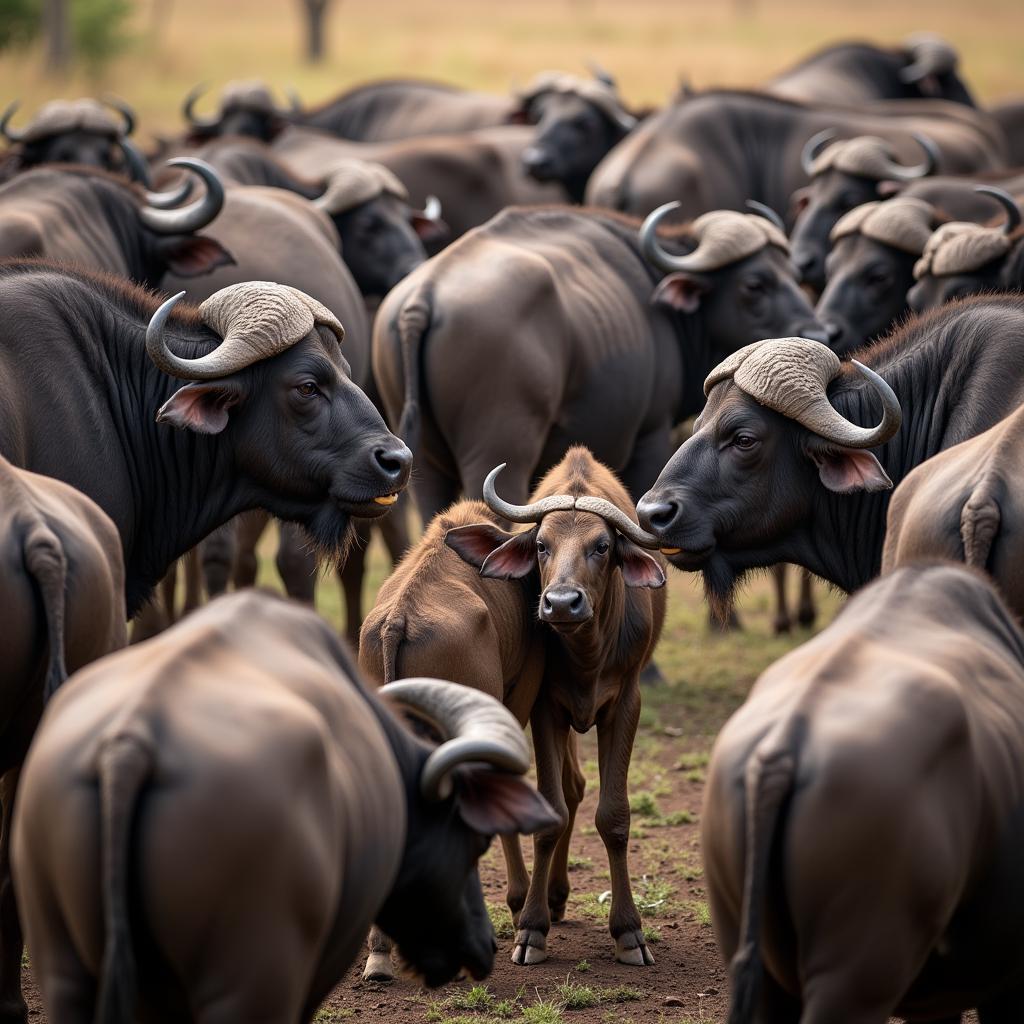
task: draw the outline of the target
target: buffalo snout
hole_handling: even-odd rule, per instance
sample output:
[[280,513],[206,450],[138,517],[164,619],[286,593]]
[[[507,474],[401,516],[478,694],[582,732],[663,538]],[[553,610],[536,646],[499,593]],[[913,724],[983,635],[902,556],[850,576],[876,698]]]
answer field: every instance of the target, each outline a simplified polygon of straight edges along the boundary
[[792,261],[799,281],[819,292],[823,290],[826,282],[824,254],[815,249],[804,247],[796,247],[793,252]]
[[552,179],[555,173],[554,161],[551,155],[543,148],[536,146],[529,146],[522,154],[522,162],[525,172],[539,181],[546,181]]
[[590,620],[594,614],[590,600],[580,588],[570,585],[561,584],[546,588],[542,595],[540,605],[540,619],[552,625],[576,625]]

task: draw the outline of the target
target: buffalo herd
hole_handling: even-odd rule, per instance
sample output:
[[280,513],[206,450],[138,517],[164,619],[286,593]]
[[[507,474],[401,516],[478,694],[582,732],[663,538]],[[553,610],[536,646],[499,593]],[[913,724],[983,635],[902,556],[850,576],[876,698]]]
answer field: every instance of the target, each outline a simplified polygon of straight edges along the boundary
[[[55,100],[31,114],[11,101],[0,121],[0,489],[0,1024],[26,1024],[21,975],[24,941],[52,1024],[259,1020],[304,1024],[365,948],[364,978],[390,982],[401,964],[429,987],[489,975],[498,949],[476,865],[495,835],[502,840],[516,970],[548,959],[550,927],[566,915],[573,825],[586,788],[577,736],[596,729],[600,790],[595,822],[608,862],[610,957],[640,969],[655,962],[630,885],[628,773],[645,682],[655,681],[669,570],[700,574],[715,628],[738,628],[733,597],[750,572],[776,568],[780,629],[789,629],[782,567],[805,570],[799,621],[812,622],[811,573],[852,597],[833,623],[767,669],[718,737],[709,764],[700,827],[716,947],[730,972],[729,1024],[884,1024],[892,1016],[950,1024],[974,1008],[981,1024],[1024,1021],[1024,298],[1024,100],[979,106],[947,41],[923,32],[893,47],[841,42],[750,88],[682,89],[658,109],[631,105],[609,70],[547,71],[506,96],[406,78],[367,83],[315,108],[253,80],[184,96],[181,133],[140,148],[133,109],[118,98]],[[319,565],[338,569],[348,604],[347,644],[312,609]],[[382,530],[395,566],[364,618],[361,595],[369,530]],[[288,598],[254,590],[257,540],[271,518],[279,520],[277,563]],[[518,836],[534,836],[529,871]]]

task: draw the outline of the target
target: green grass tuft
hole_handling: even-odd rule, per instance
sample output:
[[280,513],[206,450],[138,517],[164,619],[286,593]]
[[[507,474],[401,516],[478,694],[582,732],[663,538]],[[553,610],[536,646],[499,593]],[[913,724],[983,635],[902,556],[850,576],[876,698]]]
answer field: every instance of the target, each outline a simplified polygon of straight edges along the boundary
[[629,800],[629,808],[631,813],[646,818],[656,818],[660,816],[660,812],[654,795],[648,791],[641,791],[632,795]]
[[499,940],[505,940],[513,938],[515,934],[515,930],[511,914],[507,907],[503,905],[497,905],[488,903],[487,907],[489,916],[496,936]]

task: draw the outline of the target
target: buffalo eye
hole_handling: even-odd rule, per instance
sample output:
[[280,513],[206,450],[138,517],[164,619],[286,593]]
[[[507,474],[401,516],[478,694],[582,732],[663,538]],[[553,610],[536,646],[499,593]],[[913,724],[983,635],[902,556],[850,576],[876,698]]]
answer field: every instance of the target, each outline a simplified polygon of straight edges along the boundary
[[735,436],[733,440],[733,446],[742,451],[750,451],[757,443],[757,439],[750,434],[740,433]]
[[302,398],[312,398],[319,394],[319,390],[316,384],[311,381],[304,381],[296,386],[296,391]]
[[539,555],[543,555],[547,554],[548,550],[546,544],[541,540],[537,540],[536,545],[537,551]]
[[607,554],[610,546],[608,540],[601,540],[594,546],[594,554],[600,556]]
[[886,271],[880,270],[875,270],[868,273],[866,277],[866,284],[870,286],[880,286],[888,284],[889,280],[889,275]]

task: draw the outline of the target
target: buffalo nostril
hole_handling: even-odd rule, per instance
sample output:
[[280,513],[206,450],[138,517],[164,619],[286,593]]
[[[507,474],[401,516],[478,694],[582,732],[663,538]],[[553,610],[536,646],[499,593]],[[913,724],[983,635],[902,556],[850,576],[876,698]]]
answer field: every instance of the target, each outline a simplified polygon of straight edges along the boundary
[[405,445],[390,447],[379,447],[374,449],[373,456],[377,468],[390,480],[398,482],[409,471],[412,461],[412,454]]
[[649,503],[641,502],[637,507],[639,521],[644,528],[656,531],[662,531],[670,527],[680,512],[680,504],[674,500],[655,503]]

